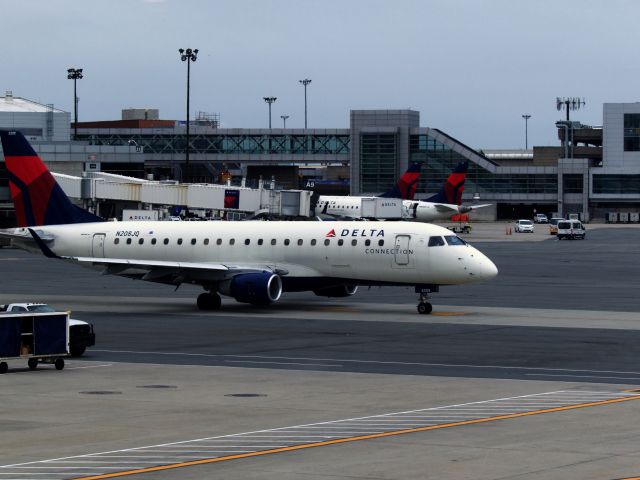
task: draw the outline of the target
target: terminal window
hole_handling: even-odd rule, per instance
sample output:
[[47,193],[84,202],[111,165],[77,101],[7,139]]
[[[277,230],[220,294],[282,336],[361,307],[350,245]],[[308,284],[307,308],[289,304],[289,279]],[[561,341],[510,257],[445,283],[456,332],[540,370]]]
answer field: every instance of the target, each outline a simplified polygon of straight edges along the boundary
[[640,113],[633,113],[631,114],[624,114],[624,151],[640,151]]
[[382,192],[387,190],[395,185],[396,177],[396,164],[397,140],[395,134],[362,134],[360,140],[360,163],[361,191],[366,192]]
[[617,174],[606,175],[604,174],[593,175],[593,194],[640,194],[640,175],[636,174],[623,175]]
[[563,189],[564,193],[583,193],[583,174],[563,174]]

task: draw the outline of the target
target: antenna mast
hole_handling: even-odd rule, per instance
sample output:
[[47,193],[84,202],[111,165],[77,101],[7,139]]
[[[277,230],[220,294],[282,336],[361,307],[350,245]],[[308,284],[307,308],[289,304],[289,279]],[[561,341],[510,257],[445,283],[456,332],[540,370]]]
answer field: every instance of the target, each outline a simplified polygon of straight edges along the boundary
[[584,98],[580,99],[579,97],[557,97],[556,102],[558,112],[564,108],[566,111],[566,121],[569,122],[570,120],[570,111],[579,109],[586,104]]

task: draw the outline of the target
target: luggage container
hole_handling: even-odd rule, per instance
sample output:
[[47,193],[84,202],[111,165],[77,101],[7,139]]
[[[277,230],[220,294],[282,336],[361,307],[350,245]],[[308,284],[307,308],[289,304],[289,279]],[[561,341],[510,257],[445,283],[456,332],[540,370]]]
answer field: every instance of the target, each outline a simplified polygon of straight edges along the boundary
[[618,216],[618,223],[628,223],[629,221],[629,213],[627,212],[620,212]]
[[6,373],[8,369],[7,360],[26,360],[30,369],[36,369],[39,363],[49,363],[54,365],[57,370],[62,370],[65,364],[64,357],[69,356],[69,314],[65,312],[55,312],[53,313],[28,313],[4,314],[0,315],[0,374]]
[[638,223],[640,220],[640,213],[634,212],[630,213],[629,214],[629,222],[632,223]]
[[608,212],[606,218],[607,223],[617,223],[618,221],[618,213],[616,212]]

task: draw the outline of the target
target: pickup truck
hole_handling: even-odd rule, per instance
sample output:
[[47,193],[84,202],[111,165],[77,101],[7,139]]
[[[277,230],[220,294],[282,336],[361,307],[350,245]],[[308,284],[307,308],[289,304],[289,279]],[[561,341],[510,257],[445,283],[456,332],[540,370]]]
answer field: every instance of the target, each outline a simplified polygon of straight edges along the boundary
[[[72,357],[78,357],[84,354],[86,348],[95,345],[95,335],[93,325],[84,321],[69,318],[69,352]],[[47,304],[41,303],[12,303],[4,305],[0,305],[0,314],[5,313],[24,313],[28,312],[35,313],[40,313],[57,312],[54,308]]]

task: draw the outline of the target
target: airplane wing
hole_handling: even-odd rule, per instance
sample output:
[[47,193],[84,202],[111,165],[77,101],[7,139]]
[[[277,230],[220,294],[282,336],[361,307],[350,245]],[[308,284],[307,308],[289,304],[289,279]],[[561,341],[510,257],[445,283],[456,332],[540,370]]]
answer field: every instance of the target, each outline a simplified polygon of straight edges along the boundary
[[251,273],[269,271],[282,275],[289,273],[281,269],[276,269],[268,265],[233,265],[199,262],[156,261],[93,257],[61,257],[59,258],[95,267],[104,267],[103,275],[115,275],[162,283],[178,284],[183,283],[194,283],[198,284],[223,281],[242,273]]
[[483,204],[481,205],[460,205],[459,208],[459,213],[467,213],[474,210],[485,207],[491,206],[493,204]]

